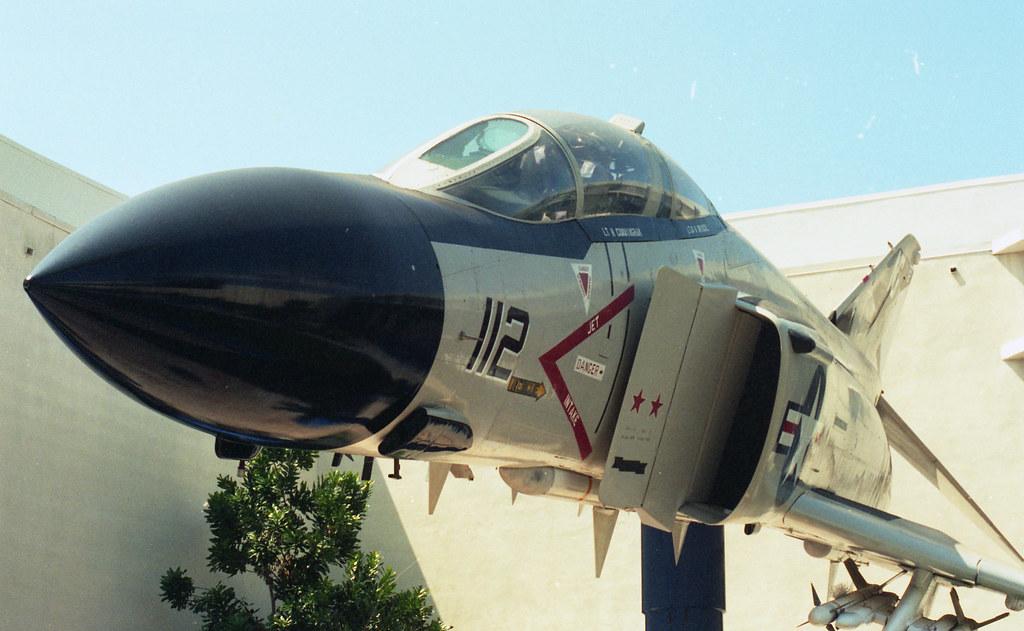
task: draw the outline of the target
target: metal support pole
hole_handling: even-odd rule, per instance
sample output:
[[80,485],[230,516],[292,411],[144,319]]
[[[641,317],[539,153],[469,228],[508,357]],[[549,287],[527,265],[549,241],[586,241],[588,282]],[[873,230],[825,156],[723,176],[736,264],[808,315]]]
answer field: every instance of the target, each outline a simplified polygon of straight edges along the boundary
[[687,532],[678,564],[675,563],[671,533],[642,525],[642,605],[646,620],[646,631],[721,631],[725,604],[724,542],[722,527],[691,524]]

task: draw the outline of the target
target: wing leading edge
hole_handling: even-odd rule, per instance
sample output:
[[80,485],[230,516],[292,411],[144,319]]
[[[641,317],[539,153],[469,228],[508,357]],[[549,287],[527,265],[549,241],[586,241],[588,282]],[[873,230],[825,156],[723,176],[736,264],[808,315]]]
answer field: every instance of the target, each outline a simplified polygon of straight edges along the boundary
[[1007,606],[1013,609],[1024,602],[1024,569],[983,557],[964,548],[958,541],[939,531],[879,510],[818,490],[806,490],[796,499],[784,518],[784,525],[798,533],[810,534],[843,547],[850,551],[886,561],[902,567],[926,570],[940,577],[996,591],[1007,596]]

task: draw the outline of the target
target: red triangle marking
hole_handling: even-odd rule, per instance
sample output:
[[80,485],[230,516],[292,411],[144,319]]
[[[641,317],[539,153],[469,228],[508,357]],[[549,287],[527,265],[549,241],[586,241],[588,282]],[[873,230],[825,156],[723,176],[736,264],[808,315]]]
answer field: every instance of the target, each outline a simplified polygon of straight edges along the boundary
[[578,279],[582,290],[585,297],[589,297],[590,291],[590,280],[589,273],[581,270],[578,274]]

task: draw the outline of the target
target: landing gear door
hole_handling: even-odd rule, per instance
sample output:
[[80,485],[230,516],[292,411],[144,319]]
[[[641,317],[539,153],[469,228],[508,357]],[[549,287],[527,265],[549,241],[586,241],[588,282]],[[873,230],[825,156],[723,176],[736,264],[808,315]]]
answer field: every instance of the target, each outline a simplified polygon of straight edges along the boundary
[[731,287],[709,284],[664,267],[658,273],[634,363],[618,417],[600,489],[600,499],[605,506],[636,510],[645,524],[669,531],[683,502],[704,500],[710,491],[724,447],[734,409],[748,369],[752,336],[736,308],[737,289]]

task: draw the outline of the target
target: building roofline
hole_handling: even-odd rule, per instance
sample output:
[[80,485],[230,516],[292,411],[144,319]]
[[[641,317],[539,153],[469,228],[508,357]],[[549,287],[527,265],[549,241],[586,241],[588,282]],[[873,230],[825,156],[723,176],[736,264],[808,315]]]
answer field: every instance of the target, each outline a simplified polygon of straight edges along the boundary
[[25,201],[0,189],[0,203],[16,210],[22,212],[54,227],[68,234],[75,230],[73,226]]
[[4,135],[0,133],[0,143],[6,144],[30,158],[41,163],[46,166],[63,172],[91,187],[108,194],[126,200],[129,196],[121,192],[111,188],[76,171],[66,166],[56,162],[32,150]]
[[870,202],[947,192],[954,190],[1015,183],[1024,183],[1024,173],[1013,174],[959,181],[864,195],[830,199],[804,203],[786,205],[724,214],[722,218],[731,223],[737,220],[750,219],[783,214],[795,213],[847,206]]

